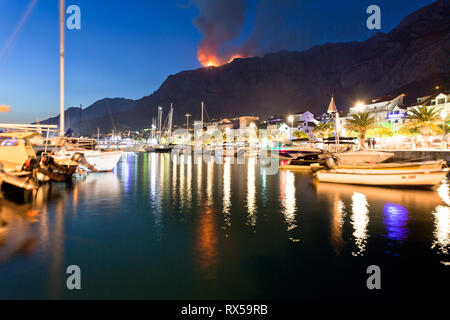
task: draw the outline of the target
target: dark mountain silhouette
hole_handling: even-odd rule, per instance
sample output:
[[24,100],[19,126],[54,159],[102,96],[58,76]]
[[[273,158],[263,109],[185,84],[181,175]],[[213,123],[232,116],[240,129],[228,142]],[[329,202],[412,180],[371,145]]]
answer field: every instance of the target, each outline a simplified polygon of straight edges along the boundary
[[[302,52],[278,52],[259,57],[236,59],[229,63],[219,67],[210,67],[189,71],[184,71],[168,77],[157,91],[136,101],[125,100],[110,105],[111,115],[105,113],[105,107],[99,108],[104,112],[92,112],[93,117],[82,121],[82,133],[93,133],[99,125],[103,132],[112,130],[113,126],[117,129],[141,129],[150,125],[152,117],[156,116],[157,105],[162,105],[167,112],[169,104],[174,102],[175,114],[175,122],[184,123],[187,111],[193,115],[192,119],[200,119],[200,102],[204,100],[209,115],[214,118],[244,115],[257,115],[263,118],[275,114],[288,114],[294,112],[310,111],[317,115],[324,113],[332,94],[334,94],[338,109],[353,105],[356,100],[402,92],[410,99],[432,92],[438,83],[442,89],[450,87],[450,0],[440,0],[409,15],[393,30],[387,34],[379,33],[363,42],[333,43],[317,46]],[[83,114],[87,113],[104,99],[83,110]]]

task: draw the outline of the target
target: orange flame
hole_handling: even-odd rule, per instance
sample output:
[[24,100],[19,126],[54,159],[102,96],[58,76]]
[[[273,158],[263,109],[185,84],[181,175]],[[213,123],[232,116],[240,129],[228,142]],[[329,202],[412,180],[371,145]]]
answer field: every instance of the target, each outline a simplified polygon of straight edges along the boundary
[[210,66],[216,67],[220,66],[224,64],[232,62],[234,59],[238,58],[242,58],[242,55],[238,54],[235,54],[230,57],[232,58],[227,59],[223,59],[215,55],[206,53],[201,50],[198,50],[198,54],[197,54],[199,62],[205,67],[212,67]]

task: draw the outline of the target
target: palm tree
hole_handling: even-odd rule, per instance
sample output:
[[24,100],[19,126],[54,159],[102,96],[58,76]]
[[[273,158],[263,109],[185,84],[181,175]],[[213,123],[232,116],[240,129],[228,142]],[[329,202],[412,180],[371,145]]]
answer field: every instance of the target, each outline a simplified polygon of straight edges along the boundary
[[308,134],[303,131],[299,130],[296,130],[293,134],[293,136],[297,138],[298,139],[307,139],[309,138]]
[[331,123],[319,123],[312,131],[313,135],[317,137],[318,138],[327,138],[332,135],[333,129]]
[[406,121],[404,125],[405,128],[414,129],[416,130],[424,137],[425,143],[428,147],[428,137],[434,134],[442,133],[442,129],[440,127],[440,122],[442,121],[440,116],[442,109],[437,107],[421,105],[420,107],[414,108],[409,109],[407,113]]
[[371,116],[369,112],[359,112],[351,115],[351,119],[347,120],[346,128],[351,131],[358,131],[359,135],[361,147],[363,149],[365,148],[365,144],[364,144],[367,131],[376,127],[376,122],[375,117]]

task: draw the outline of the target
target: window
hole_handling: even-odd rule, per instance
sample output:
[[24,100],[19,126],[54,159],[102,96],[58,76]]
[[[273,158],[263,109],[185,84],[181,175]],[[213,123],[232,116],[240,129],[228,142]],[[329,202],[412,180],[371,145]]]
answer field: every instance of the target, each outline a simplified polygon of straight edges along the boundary
[[0,146],[17,146],[18,144],[18,142],[16,138],[5,137],[1,137],[0,140]]
[[440,98],[442,99],[438,99],[437,104],[445,104],[445,98]]

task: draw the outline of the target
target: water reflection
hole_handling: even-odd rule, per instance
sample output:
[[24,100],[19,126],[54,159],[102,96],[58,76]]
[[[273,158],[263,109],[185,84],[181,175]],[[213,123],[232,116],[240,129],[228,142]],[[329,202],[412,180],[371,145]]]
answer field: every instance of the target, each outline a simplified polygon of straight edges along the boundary
[[[301,254],[324,254],[320,263],[334,263],[334,258],[349,264],[362,262],[351,255],[368,255],[383,264],[386,251],[382,246],[396,244],[396,252],[420,254],[432,264],[436,255],[448,257],[450,227],[448,185],[442,185],[437,191],[389,189],[320,183],[314,186],[310,176],[282,170],[278,175],[261,176],[257,159],[249,159],[245,165],[232,165],[232,158],[225,158],[223,166],[213,162],[193,161],[193,156],[182,156],[174,162],[166,155],[151,153],[136,157],[125,155],[114,174],[93,174],[69,187],[55,184],[50,197],[40,192],[32,204],[16,205],[0,199],[0,267],[14,261],[13,268],[22,264],[41,267],[53,275],[43,280],[52,298],[64,295],[59,288],[65,288],[64,267],[74,259],[92,259],[92,251],[85,255],[79,239],[115,244],[104,250],[94,251],[102,258],[95,261],[95,268],[87,261],[83,261],[91,273],[111,266],[111,275],[118,276],[124,270],[149,270],[163,282],[175,288],[178,283],[169,283],[185,277],[187,283],[201,283],[223,285],[223,273],[238,274],[244,269],[237,280],[254,286],[253,280],[247,281],[260,271],[258,263],[249,262],[262,252],[269,268],[278,269],[280,262],[303,268],[300,261],[315,260]],[[301,230],[301,239],[308,245],[286,247],[286,239],[297,241],[297,229]],[[173,261],[188,261],[173,269]],[[280,241],[272,241],[268,247],[258,245],[267,243],[269,237]],[[253,233],[257,224],[264,232]],[[136,255],[134,248],[146,254]],[[319,270],[322,265],[312,265]],[[269,291],[271,283],[265,283]],[[171,263],[169,268],[163,263]]]
[[335,195],[333,201],[333,206],[331,224],[331,244],[336,254],[339,255],[344,244],[344,240],[342,234],[342,228],[344,223],[345,211],[345,205],[343,201],[339,197]]
[[227,226],[231,225],[230,213],[231,205],[231,169],[230,158],[226,157],[224,160],[223,182],[223,207],[224,221]]
[[434,223],[435,229],[433,233],[435,239],[434,240],[432,245],[432,249],[437,248],[443,254],[449,254],[450,238],[450,212],[449,207],[445,206],[438,206],[433,213],[434,217]]
[[287,227],[288,232],[296,227],[295,219],[296,217],[296,196],[295,179],[295,175],[290,171],[284,170],[280,172],[280,192],[282,208],[282,213],[284,217]]
[[352,255],[362,255],[365,250],[368,235],[367,232],[367,228],[369,221],[369,215],[368,204],[367,199],[365,195],[361,193],[354,192],[352,198],[352,213],[351,220],[354,230],[353,235],[355,239],[355,243],[359,250],[352,252]]
[[196,248],[198,260],[197,261],[202,271],[203,276],[207,279],[212,279],[216,277],[216,269],[218,253],[217,252],[217,234],[215,218],[215,211],[211,207],[207,207],[202,213],[199,221],[197,239],[196,244]]
[[213,182],[214,174],[213,176],[214,168],[214,159],[212,158],[208,161],[207,166],[207,174],[206,189],[207,201],[206,205],[210,207],[213,203]]
[[247,209],[248,213],[247,222],[252,227],[256,225],[256,209],[257,211],[256,202],[256,187],[255,183],[256,159],[252,157],[248,159],[247,172]]
[[[39,234],[34,230],[33,225],[37,223],[39,220],[40,211],[36,210],[34,205],[30,204],[21,205],[2,199],[0,206],[0,267],[8,263],[18,256],[29,255],[35,251],[37,239],[39,238]],[[43,240],[46,240],[44,236]]]
[[408,210],[404,207],[398,204],[386,203],[383,210],[384,216],[383,222],[384,222],[386,229],[386,234],[387,238],[393,240],[402,241],[407,239],[408,231],[407,227],[408,217]]

